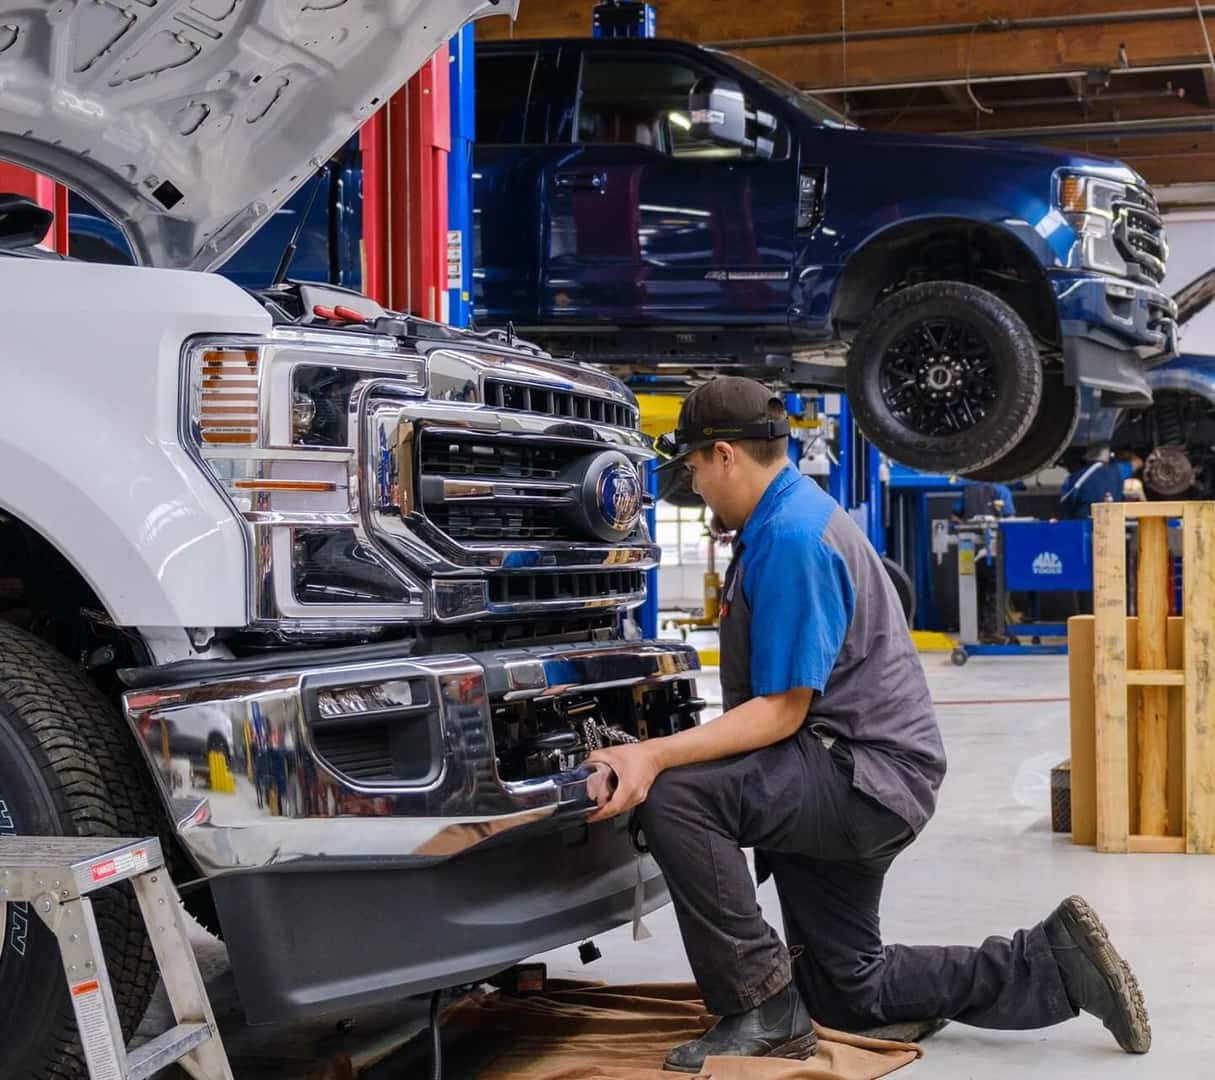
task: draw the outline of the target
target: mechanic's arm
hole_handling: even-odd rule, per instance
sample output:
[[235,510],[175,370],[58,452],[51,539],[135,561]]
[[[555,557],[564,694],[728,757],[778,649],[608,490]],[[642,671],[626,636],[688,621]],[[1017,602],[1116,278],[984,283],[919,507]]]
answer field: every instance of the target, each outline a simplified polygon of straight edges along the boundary
[[616,783],[614,792],[605,773],[597,772],[588,783],[588,793],[601,807],[589,820],[596,821],[624,813],[644,801],[655,778],[664,770],[679,766],[710,761],[756,750],[788,738],[798,731],[806,719],[813,693],[811,689],[798,687],[784,692],[754,697],[709,723],[668,736],[650,739],[641,743],[595,750],[587,759],[588,764],[600,763],[611,767]]
[[642,744],[651,749],[661,770],[684,765],[714,760],[759,749],[790,737],[801,727],[807,717],[813,692],[808,688],[799,687],[780,693],[755,697],[730,710],[712,722]]

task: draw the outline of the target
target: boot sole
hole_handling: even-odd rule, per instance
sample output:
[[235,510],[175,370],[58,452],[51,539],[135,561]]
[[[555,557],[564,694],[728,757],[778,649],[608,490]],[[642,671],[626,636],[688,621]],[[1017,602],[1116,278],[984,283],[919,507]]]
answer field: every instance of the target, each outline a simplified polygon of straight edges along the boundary
[[[811,1032],[805,1035],[777,1047],[762,1057],[802,1060],[813,1057],[817,1050],[817,1036]],[[664,1062],[663,1071],[690,1074],[699,1074],[704,1066],[687,1067]]]
[[1138,1054],[1148,1053],[1151,1043],[1151,1027],[1144,997],[1135,975],[1113,946],[1107,929],[1092,907],[1081,897],[1073,896],[1063,903],[1060,913],[1070,934],[1077,944],[1102,975],[1121,1008],[1126,1025],[1126,1037],[1115,1036],[1121,1048],[1127,1053]]

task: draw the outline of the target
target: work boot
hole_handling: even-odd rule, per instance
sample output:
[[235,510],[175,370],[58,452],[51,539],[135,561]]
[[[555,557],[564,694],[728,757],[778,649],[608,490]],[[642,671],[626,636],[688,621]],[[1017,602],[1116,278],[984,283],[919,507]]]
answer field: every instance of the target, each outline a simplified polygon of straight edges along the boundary
[[706,1058],[712,1056],[770,1057],[804,1059],[813,1055],[818,1047],[811,1019],[794,984],[790,982],[783,990],[749,1011],[721,1018],[713,1028],[701,1037],[678,1046],[668,1054],[664,1064],[664,1070],[690,1073],[699,1073]]
[[1074,896],[1065,900],[1045,921],[1043,925],[1072,1007],[1095,1015],[1113,1035],[1122,1049],[1128,1053],[1145,1054],[1150,1048],[1151,1037],[1150,1024],[1143,996],[1133,972],[1112,946],[1106,928],[1090,905],[1082,898]]

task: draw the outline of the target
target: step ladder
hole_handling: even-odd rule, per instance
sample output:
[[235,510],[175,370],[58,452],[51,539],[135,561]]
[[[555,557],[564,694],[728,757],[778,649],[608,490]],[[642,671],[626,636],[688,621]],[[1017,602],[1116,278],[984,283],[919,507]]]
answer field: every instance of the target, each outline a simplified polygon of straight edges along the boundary
[[[108,837],[9,836],[0,843],[0,901],[26,902],[56,936],[91,1080],[142,1080],[177,1062],[196,1080],[234,1080],[186,931],[178,894],[166,871],[158,839],[133,840]],[[177,1025],[159,1036],[131,1050],[125,1046],[89,893],[128,880],[134,889]]]

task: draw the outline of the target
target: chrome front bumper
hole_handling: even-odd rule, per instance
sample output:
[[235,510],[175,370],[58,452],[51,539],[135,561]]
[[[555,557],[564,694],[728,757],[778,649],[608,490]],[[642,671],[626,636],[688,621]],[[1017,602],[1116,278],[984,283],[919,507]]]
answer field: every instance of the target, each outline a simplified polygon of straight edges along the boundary
[[[491,653],[320,665],[261,674],[225,675],[167,687],[132,690],[123,697],[127,719],[149,762],[182,843],[207,876],[282,865],[352,867],[360,864],[423,865],[467,850],[506,833],[518,835],[584,819],[595,808],[585,789],[590,771],[580,768],[519,782],[504,781],[498,776],[491,715],[491,704],[653,686],[691,678],[700,665],[693,647],[677,642],[615,642],[495,651]],[[432,761],[408,782],[359,782],[337,769],[317,748],[319,693],[409,682],[414,704],[401,712],[401,722],[413,724]],[[395,725],[397,711],[384,710]]]

